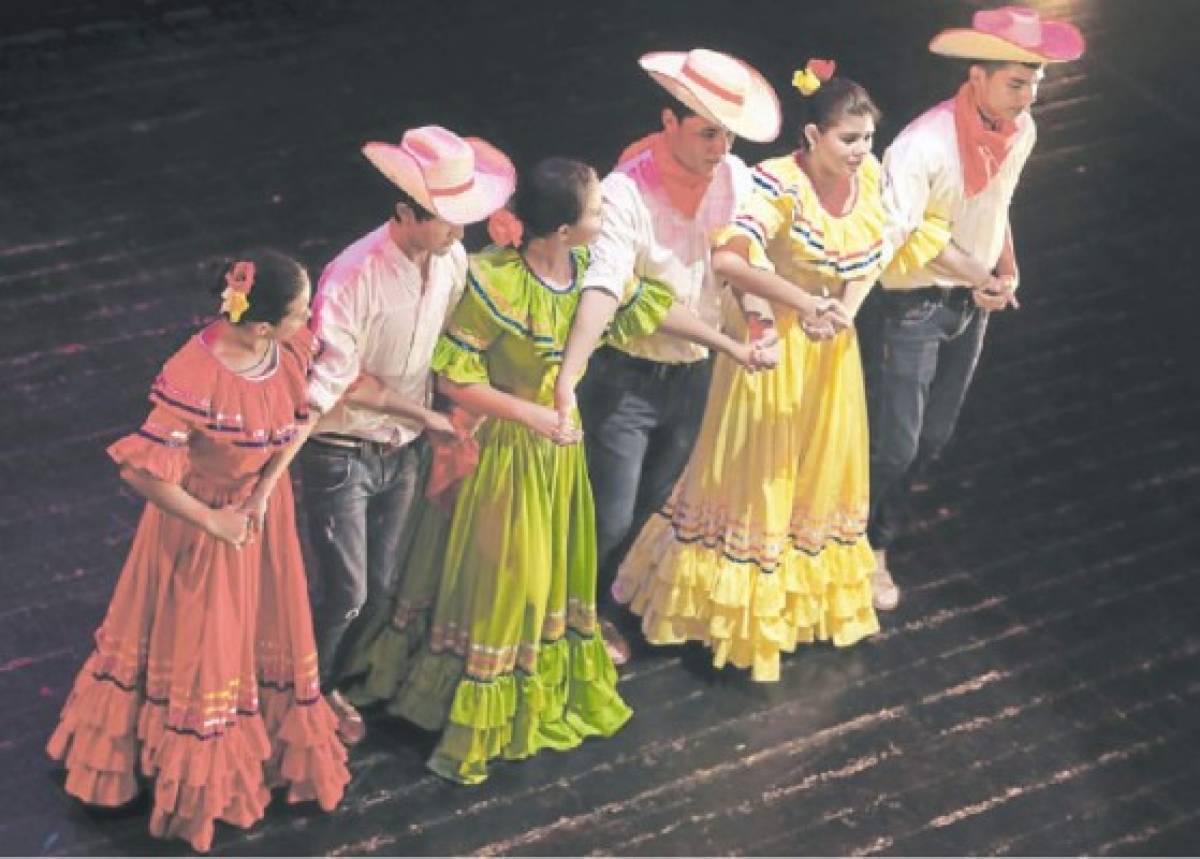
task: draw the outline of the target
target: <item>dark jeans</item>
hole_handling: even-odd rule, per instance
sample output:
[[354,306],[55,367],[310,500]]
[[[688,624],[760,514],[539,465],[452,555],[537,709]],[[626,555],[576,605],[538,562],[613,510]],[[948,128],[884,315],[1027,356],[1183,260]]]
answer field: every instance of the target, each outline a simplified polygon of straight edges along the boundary
[[975,306],[969,289],[928,287],[919,290],[890,292],[880,289],[872,298],[860,330],[866,379],[870,425],[870,516],[867,535],[874,548],[887,549],[901,532],[909,482],[940,452],[952,435],[980,355],[989,314]]
[[314,617],[322,691],[327,692],[336,687],[345,661],[365,621],[384,606],[393,591],[399,562],[400,546],[417,494],[421,439],[399,448],[364,442],[358,449],[334,446],[312,439],[302,448],[300,459],[310,539],[316,555],[316,569],[311,571],[324,595]]
[[611,588],[619,564],[650,515],[664,503],[687,462],[701,426],[711,375],[711,359],[685,364],[668,364],[639,359],[605,346],[594,354],[578,392],[589,473],[594,494],[597,526],[598,602],[602,609],[612,608]]

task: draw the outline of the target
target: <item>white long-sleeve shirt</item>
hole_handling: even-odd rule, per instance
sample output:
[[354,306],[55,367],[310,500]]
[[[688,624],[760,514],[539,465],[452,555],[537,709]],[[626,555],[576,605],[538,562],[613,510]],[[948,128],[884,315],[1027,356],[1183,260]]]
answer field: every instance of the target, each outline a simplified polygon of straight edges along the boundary
[[461,296],[467,272],[466,250],[457,241],[446,254],[430,256],[427,278],[393,241],[386,223],[347,248],[327,266],[321,278],[314,303],[314,330],[322,345],[310,373],[308,400],[324,413],[314,432],[350,435],[373,441],[405,444],[415,439],[423,429],[420,423],[338,401],[363,370],[376,378],[386,387],[408,399],[428,405],[431,394],[430,367],[433,351],[448,315]]
[[[967,200],[954,120],[954,99],[938,104],[911,122],[886,150],[883,160],[883,198],[888,238],[899,248],[929,212],[949,223],[953,242],[991,270],[997,263],[1003,248],[1011,201],[1023,168],[1037,139],[1033,118],[1026,112],[1016,120],[1017,134],[996,175],[981,192]],[[902,290],[932,285],[945,286],[962,285],[962,281],[924,267],[902,274],[890,270],[881,278],[884,288]]]
[[[721,326],[723,285],[714,277],[711,264],[711,234],[732,220],[739,202],[749,194],[753,186],[750,171],[738,157],[729,154],[718,167],[694,218],[687,218],[672,206],[660,184],[650,148],[619,166],[602,181],[603,229],[591,247],[591,261],[584,279],[583,288],[602,288],[621,301],[626,283],[635,275],[654,278],[665,283],[673,292],[677,303],[694,311],[700,319],[716,328]],[[665,363],[684,363],[704,359],[708,349],[661,332],[638,338],[621,348],[632,355]]]

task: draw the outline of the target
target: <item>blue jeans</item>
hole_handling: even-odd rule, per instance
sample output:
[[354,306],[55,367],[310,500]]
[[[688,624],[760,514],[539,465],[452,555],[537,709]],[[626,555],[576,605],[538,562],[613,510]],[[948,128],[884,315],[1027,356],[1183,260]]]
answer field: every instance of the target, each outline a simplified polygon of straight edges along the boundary
[[579,389],[579,406],[583,423],[585,447],[596,512],[598,575],[598,604],[605,609],[612,607],[611,587],[619,564],[650,515],[663,505],[685,466],[700,430],[711,376],[711,359],[687,364],[667,364],[634,357],[607,346],[594,353]]
[[400,447],[363,442],[356,447],[335,446],[313,437],[302,449],[300,459],[310,541],[316,556],[316,568],[309,573],[324,594],[313,620],[322,690],[329,693],[340,679],[345,658],[351,651],[365,621],[383,608],[393,592],[398,571],[400,546],[417,496],[421,439]]
[[975,306],[969,289],[929,287],[910,291],[876,291],[860,331],[866,380],[870,426],[870,515],[867,535],[874,548],[887,549],[902,530],[909,482],[941,451],[952,435],[981,352],[989,314]]

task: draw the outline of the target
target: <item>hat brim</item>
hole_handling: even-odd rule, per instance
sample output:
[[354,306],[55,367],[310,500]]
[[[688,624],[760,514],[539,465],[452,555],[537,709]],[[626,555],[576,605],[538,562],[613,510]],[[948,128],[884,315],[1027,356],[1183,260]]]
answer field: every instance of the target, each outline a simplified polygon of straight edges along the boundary
[[459,194],[430,196],[423,174],[417,161],[399,145],[373,142],[363,146],[363,154],[383,175],[407,193],[428,211],[450,223],[461,226],[482,221],[504,205],[515,189],[516,173],[511,161],[499,150],[479,138],[462,138],[474,149],[475,169],[471,188]]
[[782,120],[779,100],[769,82],[752,67],[741,61],[736,61],[747,71],[749,84],[743,103],[740,107],[706,93],[702,89],[691,87],[681,75],[687,55],[682,52],[653,52],[640,57],[639,63],[654,80],[674,97],[699,115],[726,128],[737,136],[757,143],[768,143],[778,138]]
[[929,50],[936,54],[956,58],[1006,62],[1037,63],[1041,64],[1065,62],[1078,59],[1084,53],[1084,41],[1078,30],[1074,26],[1060,22],[1045,22],[1042,26],[1042,41],[1036,46],[1023,46],[999,36],[967,28],[948,29],[940,33],[930,41]]

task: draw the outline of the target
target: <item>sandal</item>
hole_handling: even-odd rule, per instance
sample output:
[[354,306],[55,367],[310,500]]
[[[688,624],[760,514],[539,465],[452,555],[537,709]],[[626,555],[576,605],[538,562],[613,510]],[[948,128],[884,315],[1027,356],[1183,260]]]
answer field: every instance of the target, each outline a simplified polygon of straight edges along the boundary
[[366,734],[366,727],[361,715],[353,705],[345,699],[339,691],[335,690],[326,696],[326,700],[338,719],[337,734],[342,743],[346,746],[352,746],[362,741]]
[[899,600],[899,591],[886,564],[886,560],[882,551],[875,551],[877,567],[871,575],[872,600],[874,608],[878,611],[889,611],[895,609]]
[[599,622],[600,629],[607,653],[615,666],[619,667],[627,663],[630,657],[630,644],[619,631],[613,622],[602,617]]

